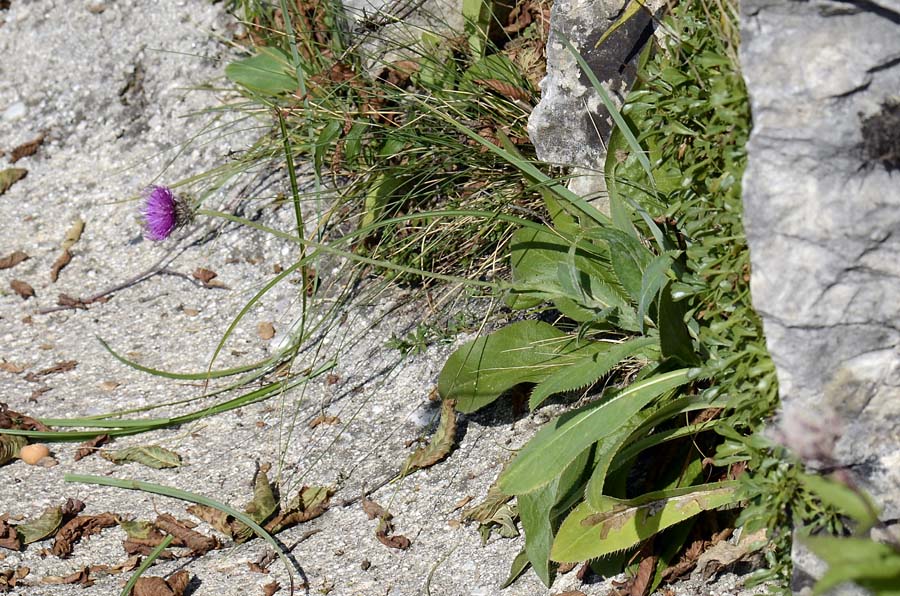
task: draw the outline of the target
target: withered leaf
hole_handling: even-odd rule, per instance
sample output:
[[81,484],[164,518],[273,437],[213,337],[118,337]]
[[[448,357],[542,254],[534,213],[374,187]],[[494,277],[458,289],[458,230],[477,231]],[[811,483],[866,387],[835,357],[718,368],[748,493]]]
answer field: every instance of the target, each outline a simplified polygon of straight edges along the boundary
[[281,587],[277,582],[273,581],[263,586],[263,596],[272,596],[279,591],[280,591]]
[[376,532],[376,536],[381,543],[390,548],[401,550],[405,550],[409,548],[411,544],[410,540],[406,537],[398,534],[394,535],[390,534],[392,527],[389,523],[386,524]]
[[370,520],[373,519],[390,520],[394,517],[380,505],[374,501],[364,497],[361,502],[362,509]]
[[480,503],[464,510],[461,515],[461,521],[465,522],[472,521],[476,521],[484,523],[492,519],[499,509],[513,497],[506,495],[494,484],[489,488],[488,493],[484,500]]
[[31,140],[13,148],[10,155],[10,163],[15,163],[20,159],[30,156],[36,153],[38,149],[42,144],[46,136],[42,133]]
[[486,87],[511,100],[518,100],[524,102],[529,102],[532,98],[531,94],[515,85],[496,79],[479,79],[472,82]]
[[261,566],[257,562],[248,561],[247,563],[249,571],[254,573],[267,574],[269,573],[269,570]]
[[629,592],[629,596],[648,596],[655,573],[658,557],[654,556],[647,556],[642,559],[634,576],[630,579]]
[[318,486],[302,487],[295,498],[290,501],[285,510],[281,512],[263,526],[270,534],[275,534],[287,528],[313,519],[321,515],[327,510],[330,498],[334,490],[324,487]]
[[340,423],[340,418],[336,416],[319,415],[312,420],[308,423],[309,428],[315,428],[322,424],[328,425],[332,425]]
[[118,465],[129,463],[139,463],[146,466],[158,469],[178,467],[181,465],[181,458],[179,454],[173,451],[157,446],[149,445],[151,446],[137,446],[129,447],[113,451],[101,451],[100,455],[104,458]]
[[192,276],[205,284],[208,283],[217,276],[217,273],[208,269],[202,268],[198,268],[193,272]]
[[20,550],[22,546],[21,539],[14,526],[8,524],[6,520],[0,517],[0,547],[16,551]]
[[43,578],[42,582],[46,584],[79,584],[86,588],[93,585],[94,581],[90,576],[90,567],[84,567],[79,571],[67,576],[52,576]]
[[96,452],[99,447],[109,442],[110,438],[108,434],[101,434],[82,443],[79,447],[74,456],[74,460],[78,461]]
[[187,527],[169,514],[160,514],[154,523],[156,527],[165,532],[171,534],[183,545],[191,550],[192,555],[201,555],[213,550],[220,548],[221,545],[217,539],[213,537],[209,537]]
[[49,507],[37,518],[31,521],[25,523],[19,524],[16,528],[22,538],[22,542],[27,545],[51,536],[61,526],[63,519],[63,512],[60,506]]
[[192,505],[187,508],[187,512],[206,522],[212,527],[218,531],[230,537],[232,529],[230,524],[231,516],[223,511],[215,508],[203,505]]
[[76,517],[63,525],[57,533],[51,551],[52,555],[62,558],[66,558],[72,553],[75,543],[84,538],[100,532],[102,529],[118,525],[119,521],[115,514],[107,512],[101,514],[80,516]]
[[14,267],[28,259],[29,257],[26,253],[20,250],[18,250],[4,257],[0,258],[0,269],[8,269]]
[[0,401],[0,429],[36,430],[39,431],[50,431],[51,429],[39,421],[30,417],[9,409],[6,403]]
[[52,265],[50,272],[50,280],[55,283],[58,280],[59,274],[64,267],[69,264],[72,258],[72,254],[66,247]]
[[273,338],[275,334],[275,329],[271,322],[262,322],[257,325],[257,333],[260,338],[264,340],[269,340]]
[[0,465],[7,463],[17,457],[21,448],[27,444],[27,440],[24,436],[3,434],[0,437]]
[[4,194],[11,186],[23,178],[27,175],[27,170],[23,168],[8,168],[0,171],[0,195]]
[[14,279],[10,281],[10,287],[22,298],[26,300],[35,296],[35,292],[32,286],[22,280]]
[[85,222],[79,217],[70,227],[67,231],[61,246],[64,251],[68,252],[68,249],[72,247],[80,238],[83,232]]
[[63,293],[58,294],[57,305],[67,307],[78,309],[87,310],[87,304],[82,300]]
[[69,360],[67,361],[62,361],[44,369],[30,373],[24,377],[30,382],[37,382],[42,377],[73,370],[77,367],[78,362],[74,360]]
[[16,374],[23,372],[26,368],[26,366],[12,363],[13,362],[2,361],[4,362],[0,362],[0,370],[11,373]]
[[[258,469],[254,481],[254,498],[246,505],[244,510],[252,520],[261,525],[272,516],[278,508],[278,503],[271,484],[264,469]],[[238,543],[245,542],[254,536],[253,530],[237,520],[231,522],[231,536]]]
[[454,408],[455,400],[444,400],[442,404],[439,425],[427,446],[417,449],[404,463],[401,474],[405,475],[419,469],[431,466],[445,458],[449,454],[455,440],[456,428],[456,413]]
[[139,578],[135,584],[132,592],[132,596],[183,596],[186,589],[190,581],[190,576],[186,570],[182,570],[177,572],[167,579],[152,576]]

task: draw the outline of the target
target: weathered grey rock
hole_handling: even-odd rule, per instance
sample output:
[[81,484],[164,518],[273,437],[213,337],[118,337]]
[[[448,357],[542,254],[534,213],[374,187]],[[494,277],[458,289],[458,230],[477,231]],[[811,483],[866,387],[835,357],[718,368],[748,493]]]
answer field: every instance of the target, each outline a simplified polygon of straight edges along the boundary
[[900,518],[900,257],[900,106],[900,3],[748,0],[742,4],[742,65],[750,94],[754,126],[748,147],[749,161],[744,180],[745,223],[751,252],[753,302],[764,321],[768,346],[777,368],[783,407],[779,429],[783,437],[812,467],[840,466],[850,468],[859,482],[884,507],[883,519]]
[[635,78],[637,60],[641,49],[653,33],[653,22],[650,11],[641,9],[636,16],[610,34],[598,48],[597,43],[625,9],[629,0],[556,0],[551,15],[551,32],[547,47],[547,75],[541,83],[542,98],[531,114],[528,124],[529,135],[540,160],[576,167],[570,188],[583,196],[591,197],[606,190],[602,175],[606,146],[613,124],[608,111],[573,55],[563,44],[562,39],[568,39],[579,52],[609,92],[617,106],[621,106]]

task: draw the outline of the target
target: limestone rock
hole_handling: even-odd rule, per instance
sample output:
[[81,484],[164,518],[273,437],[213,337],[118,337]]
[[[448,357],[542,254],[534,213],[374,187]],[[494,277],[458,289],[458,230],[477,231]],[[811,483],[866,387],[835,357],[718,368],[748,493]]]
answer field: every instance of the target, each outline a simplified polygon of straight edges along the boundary
[[[541,83],[542,99],[531,114],[528,124],[529,135],[540,160],[577,167],[572,189],[585,196],[605,190],[602,174],[607,142],[613,126],[611,117],[572,54],[560,41],[564,37],[579,51],[616,103],[620,107],[636,76],[636,63],[641,49],[653,33],[653,20],[650,11],[644,9],[613,32],[598,46],[598,42],[616,21],[631,0],[555,0],[551,14],[551,32],[547,46],[547,75]],[[644,4],[652,7],[662,3],[652,2]]]
[[813,467],[846,466],[883,507],[883,520],[900,518],[900,156],[900,6],[899,2],[747,0],[741,4],[742,37],[741,60],[750,95],[754,124],[748,147],[749,160],[744,179],[745,222],[753,269],[751,285],[754,305],[763,318],[768,346],[777,368],[783,407],[780,424],[783,439]]

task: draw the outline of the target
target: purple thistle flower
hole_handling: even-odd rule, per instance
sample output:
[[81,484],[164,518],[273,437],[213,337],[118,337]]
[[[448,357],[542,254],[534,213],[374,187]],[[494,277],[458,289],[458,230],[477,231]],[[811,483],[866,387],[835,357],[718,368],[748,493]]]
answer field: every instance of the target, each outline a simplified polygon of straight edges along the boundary
[[154,186],[144,190],[144,203],[142,211],[145,228],[145,238],[152,241],[160,241],[166,239],[178,227],[184,224],[190,217],[190,210],[184,201],[175,195],[170,188],[163,186]]

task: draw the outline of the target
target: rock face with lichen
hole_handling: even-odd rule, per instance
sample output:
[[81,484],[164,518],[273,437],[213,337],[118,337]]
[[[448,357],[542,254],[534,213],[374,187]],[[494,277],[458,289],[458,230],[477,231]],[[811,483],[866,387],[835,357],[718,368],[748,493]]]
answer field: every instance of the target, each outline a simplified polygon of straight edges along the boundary
[[748,147],[749,161],[744,180],[745,223],[751,254],[753,303],[763,318],[769,350],[776,364],[783,407],[778,428],[783,440],[814,468],[846,467],[883,507],[882,520],[900,519],[900,3],[888,0],[814,0],[807,2],[748,0],[742,4],[742,63],[751,99],[754,126]]
[[[642,8],[638,13],[604,37],[625,9],[630,0],[555,0],[551,15],[551,32],[547,47],[547,75],[541,84],[541,101],[531,114],[528,124],[529,135],[540,160],[577,167],[571,188],[583,196],[595,195],[604,190],[602,174],[607,142],[613,125],[610,116],[588,78],[580,68],[575,57],[564,45],[563,39],[567,39],[584,58],[617,105],[621,106],[636,76],[636,64],[640,51],[653,33],[653,21],[650,11]],[[643,3],[653,8],[659,2]]]

